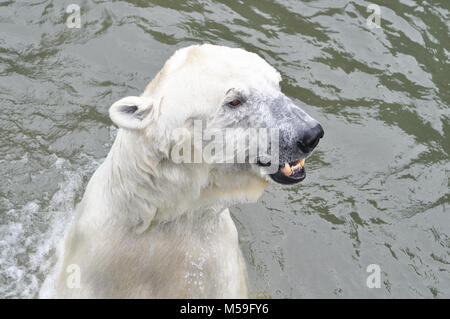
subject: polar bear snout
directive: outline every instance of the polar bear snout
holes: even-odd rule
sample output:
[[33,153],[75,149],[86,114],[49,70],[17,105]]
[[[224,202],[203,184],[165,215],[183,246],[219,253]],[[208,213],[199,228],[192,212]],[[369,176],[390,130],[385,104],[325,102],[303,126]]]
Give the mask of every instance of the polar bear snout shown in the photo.
[[269,107],[269,121],[272,126],[279,128],[279,143],[278,162],[279,166],[278,171],[269,175],[273,181],[279,184],[288,185],[295,184],[305,179],[306,173],[304,165],[306,160],[317,146],[320,140],[324,135],[324,131],[320,123],[309,115],[287,97],[283,95],[273,101]]

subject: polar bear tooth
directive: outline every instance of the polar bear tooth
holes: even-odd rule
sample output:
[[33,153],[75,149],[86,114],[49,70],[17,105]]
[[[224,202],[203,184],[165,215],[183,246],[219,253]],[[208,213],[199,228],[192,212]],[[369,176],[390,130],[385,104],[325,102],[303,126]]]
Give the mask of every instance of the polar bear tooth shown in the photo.
[[288,176],[291,175],[292,171],[292,170],[289,164],[287,163],[285,163],[285,165],[281,170],[282,173]]
[[305,163],[305,159],[301,159],[303,160],[300,160],[296,163],[301,166],[299,167],[302,168],[303,167]]

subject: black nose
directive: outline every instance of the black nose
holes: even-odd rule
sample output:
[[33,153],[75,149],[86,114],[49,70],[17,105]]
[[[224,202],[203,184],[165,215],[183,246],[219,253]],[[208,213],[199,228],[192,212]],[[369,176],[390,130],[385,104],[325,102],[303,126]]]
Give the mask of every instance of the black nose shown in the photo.
[[308,153],[314,149],[317,145],[318,144],[320,139],[324,136],[324,132],[321,125],[317,123],[317,125],[307,130],[299,141],[297,141],[297,145],[303,153]]

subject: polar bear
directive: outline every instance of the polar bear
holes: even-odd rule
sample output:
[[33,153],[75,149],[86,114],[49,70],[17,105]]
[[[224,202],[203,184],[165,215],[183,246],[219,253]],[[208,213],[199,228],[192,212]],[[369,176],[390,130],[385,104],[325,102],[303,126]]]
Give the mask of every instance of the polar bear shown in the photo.
[[[110,118],[119,128],[116,138],[107,157],[90,179],[81,202],[76,207],[74,219],[65,238],[64,250],[55,285],[57,298],[248,298],[245,264],[238,244],[238,234],[227,207],[232,204],[257,200],[269,182],[285,185],[298,183],[305,178],[304,160],[309,156],[323,135],[323,128],[279,90],[280,74],[261,57],[241,49],[203,44],[180,49],[167,61],[162,69],[145,89],[142,95],[123,98],[112,105],[109,110]],[[246,162],[208,161],[179,162],[173,159],[173,150],[181,144],[189,146],[177,155],[199,148],[188,139],[195,126],[195,121],[199,121],[208,132],[240,127],[249,128],[277,128],[277,149],[271,144],[274,157],[256,155],[250,158],[249,147],[245,146],[244,155]],[[184,134],[172,134],[181,128]],[[267,171],[268,166],[273,167],[275,171]]]

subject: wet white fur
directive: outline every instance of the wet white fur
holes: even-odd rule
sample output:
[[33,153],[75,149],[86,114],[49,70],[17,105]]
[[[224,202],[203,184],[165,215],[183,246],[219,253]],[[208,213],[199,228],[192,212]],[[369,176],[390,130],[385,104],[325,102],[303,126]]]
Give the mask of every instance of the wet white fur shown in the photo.
[[[219,298],[248,297],[244,264],[238,244],[237,231],[226,206],[234,203],[257,200],[267,183],[266,179],[254,171],[235,172],[204,164],[174,164],[168,158],[172,146],[176,143],[170,136],[173,129],[185,126],[189,119],[214,117],[220,107],[227,91],[231,88],[245,90],[256,89],[262,92],[278,91],[279,73],[257,55],[243,50],[209,45],[182,48],[172,56],[140,97],[129,97],[115,103],[110,110],[110,117],[120,128],[108,156],[89,181],[83,199],[76,208],[74,220],[66,237],[63,256],[55,285],[57,297],[118,298],[200,298],[204,297]],[[67,281],[71,275],[65,271],[71,263],[80,266],[80,288],[68,288]],[[141,118],[121,111],[121,106],[136,104]]]

